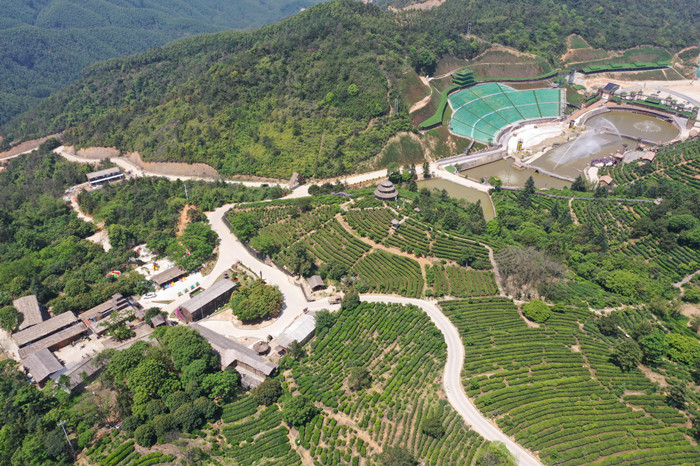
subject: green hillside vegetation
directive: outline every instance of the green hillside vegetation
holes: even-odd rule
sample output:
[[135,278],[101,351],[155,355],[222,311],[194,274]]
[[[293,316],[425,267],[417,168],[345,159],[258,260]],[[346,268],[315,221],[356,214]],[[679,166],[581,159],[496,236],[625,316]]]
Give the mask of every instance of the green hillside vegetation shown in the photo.
[[[513,435],[517,442],[537,452],[545,464],[619,464],[625,460],[635,464],[692,464],[700,454],[700,449],[686,437],[686,423],[692,419],[697,427],[698,399],[694,389],[699,381],[692,365],[674,362],[666,344],[687,337],[664,330],[669,321],[660,326],[648,311],[630,309],[616,312],[610,317],[597,317],[589,311],[555,306],[548,320],[538,328],[528,328],[512,301],[501,298],[483,298],[464,301],[445,301],[440,304],[467,343],[464,371],[464,388],[482,412],[495,420],[507,435]],[[622,347],[631,346],[642,356],[639,345],[645,348],[643,359],[662,350],[653,370],[662,374],[670,386],[661,386],[647,378],[636,366],[641,362],[638,358],[629,368],[619,363]],[[700,351],[696,336],[689,338],[685,351]],[[698,436],[697,428],[688,433]]]
[[65,89],[1,129],[7,141],[32,137],[67,129],[65,140],[81,145],[114,145],[123,150],[139,150],[148,161],[172,160],[209,163],[224,174],[253,174],[286,177],[296,170],[306,175],[329,176],[353,171],[359,163],[376,155],[392,134],[411,128],[405,101],[400,96],[405,72],[412,68],[419,73],[432,74],[441,58],[470,59],[488,46],[480,41],[463,39],[465,28],[471,21],[479,37],[543,56],[554,66],[566,47],[566,37],[576,31],[594,47],[613,49],[630,47],[653,40],[653,45],[676,50],[697,40],[697,11],[690,0],[673,0],[650,10],[639,0],[627,0],[612,7],[599,0],[588,2],[536,2],[532,0],[494,2],[451,0],[432,10],[395,13],[345,0],[336,0],[317,6],[287,20],[251,33],[226,33],[189,39],[136,56],[102,63],[86,70],[82,81]]
[[37,103],[48,95],[80,77],[82,68],[98,61],[139,52],[168,43],[176,38],[233,29],[256,27],[298,12],[300,8],[312,6],[317,0],[275,0],[262,2],[258,0],[171,1],[155,0],[132,1],[110,0],[45,0],[29,2],[24,1],[2,0],[0,4],[0,62],[4,63],[0,71],[0,125]]

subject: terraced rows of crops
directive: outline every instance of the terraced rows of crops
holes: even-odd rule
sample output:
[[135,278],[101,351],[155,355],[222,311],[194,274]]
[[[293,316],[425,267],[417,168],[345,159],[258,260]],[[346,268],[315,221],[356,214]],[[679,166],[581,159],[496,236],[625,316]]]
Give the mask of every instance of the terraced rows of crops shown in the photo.
[[439,235],[433,243],[430,254],[435,257],[456,261],[460,259],[463,250],[467,248],[475,258],[475,261],[469,265],[474,268],[479,269],[490,269],[491,267],[487,249],[477,243],[458,238],[451,236]]
[[122,437],[118,436],[113,434],[102,438],[86,451],[85,455],[89,460],[91,464],[98,464],[101,466],[118,466],[137,465],[148,466],[160,464],[172,464],[176,457],[170,454],[165,454],[161,452],[152,452],[143,454],[135,450],[134,440],[129,440],[121,444]]
[[[308,212],[301,213],[297,210],[290,210],[285,218],[284,216],[277,217],[274,215],[283,209],[269,209],[273,213],[268,217],[265,213],[266,209],[257,209],[254,211],[264,226],[259,231],[258,235],[268,235],[273,238],[282,247],[288,247],[295,242],[301,237],[313,230],[321,226],[330,219],[338,212],[339,208],[334,205],[321,205]],[[267,221],[271,223],[264,223]]]
[[371,209],[353,209],[349,210],[343,214],[346,221],[361,237],[368,237],[376,242],[382,242],[389,234],[389,229],[391,225],[391,220],[396,216],[390,210],[381,208],[379,209],[369,208]]
[[422,230],[418,224],[407,219],[403,224],[384,240],[384,245],[396,247],[403,251],[412,253],[419,256],[426,255],[430,250],[430,239],[426,231]]
[[592,225],[596,231],[602,228],[606,230],[609,240],[614,240],[618,242],[623,242],[628,240],[634,222],[648,212],[650,204],[646,203],[625,203],[613,201],[573,201],[572,206],[576,215],[581,223]]
[[499,291],[495,281],[494,272],[489,272],[470,270],[465,268],[450,266],[436,265],[432,267],[432,274],[434,278],[434,288],[433,295],[438,296],[449,295],[455,297],[459,297],[463,298],[468,297],[489,296],[498,295]]
[[280,464],[298,465],[302,464],[300,456],[291,446],[287,436],[289,432],[288,428],[282,424],[282,416],[278,406],[275,404],[260,410],[258,417],[249,416],[240,422],[227,425],[221,430],[229,445],[224,451],[225,456],[235,464],[250,465],[268,461]]
[[[696,189],[700,189],[700,180],[697,176],[700,172],[700,138],[694,138],[659,149],[657,155],[652,163],[652,174],[646,176],[647,179],[654,180],[666,176]],[[639,171],[640,169],[631,164],[618,165],[608,170],[614,181],[619,184],[635,181],[640,178]]]
[[306,243],[315,255],[321,260],[326,263],[333,261],[338,262],[350,267],[366,252],[370,250],[370,246],[364,243],[345,230],[336,219],[332,220],[314,232],[307,238]]
[[599,461],[610,464],[619,464],[623,458],[639,464],[678,464],[700,455],[700,447],[691,445],[678,426],[684,415],[651,405],[659,398],[636,399],[624,391],[654,393],[654,385],[638,370],[623,372],[609,361],[611,342],[600,334],[589,311],[570,310],[565,313],[554,313],[541,328],[528,328],[512,302],[503,297],[440,302],[442,309],[458,328],[466,346],[464,374],[465,388],[483,413],[494,418],[502,429],[526,447],[538,452],[546,464],[588,464]]
[[[440,383],[437,379],[445,363],[446,351],[443,336],[421,310],[415,307],[391,304],[363,303],[354,310],[340,310],[336,323],[324,338],[313,343],[309,356],[293,368],[291,378],[302,393],[325,406],[326,411],[301,432],[302,446],[308,448],[314,458],[322,456],[348,461],[349,457],[363,456],[362,464],[369,464],[367,459],[378,452],[375,445],[381,446],[398,444],[407,448],[425,464],[470,464],[474,454],[483,439],[466,427],[463,421],[445,400],[439,400]],[[371,387],[357,392],[348,391],[346,383],[351,368],[356,366],[367,368],[372,378]],[[443,437],[436,439],[426,435],[420,429],[422,419],[433,413],[440,417],[446,432]],[[337,424],[331,413],[334,409],[351,419],[351,425],[343,425],[342,417]],[[352,424],[366,432],[371,442],[361,440]]]
[[700,252],[684,246],[675,245],[668,251],[662,249],[657,239],[650,236],[638,240],[634,243],[628,242],[620,251],[631,257],[640,257],[649,262],[657,265],[664,275],[675,281],[696,270],[695,264],[700,263]]
[[423,288],[423,278],[420,265],[414,260],[379,250],[366,255],[360,259],[352,268],[353,273],[358,276],[358,289],[361,284],[366,286],[366,292],[393,293],[411,297],[421,297]]

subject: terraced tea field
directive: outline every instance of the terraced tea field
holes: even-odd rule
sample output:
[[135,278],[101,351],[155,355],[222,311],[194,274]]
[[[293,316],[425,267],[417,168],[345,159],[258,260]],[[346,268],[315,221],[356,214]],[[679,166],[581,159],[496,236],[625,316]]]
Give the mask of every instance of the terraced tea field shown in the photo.
[[694,446],[683,433],[683,426],[689,419],[681,412],[658,403],[660,395],[655,395],[655,386],[637,369],[624,373],[609,360],[613,341],[599,333],[591,312],[570,310],[565,313],[555,313],[539,328],[528,328],[512,301],[504,298],[482,298],[469,300],[444,301],[439,304],[459,330],[466,347],[466,360],[464,370],[464,386],[481,411],[494,419],[506,434],[513,435],[520,444],[537,452],[545,463],[573,465],[594,463],[615,464],[628,461],[632,464],[679,464],[696,461],[700,454],[700,447]]

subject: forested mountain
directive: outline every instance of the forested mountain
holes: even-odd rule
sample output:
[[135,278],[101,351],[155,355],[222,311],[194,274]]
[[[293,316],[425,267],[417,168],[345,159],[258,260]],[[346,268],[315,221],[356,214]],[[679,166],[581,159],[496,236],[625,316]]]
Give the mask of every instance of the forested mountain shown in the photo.
[[298,12],[302,8],[311,6],[320,0],[170,0],[0,0],[0,117],[0,125],[64,85],[78,78],[82,68],[100,60],[137,53],[184,36],[258,26]]
[[463,37],[470,22],[479,38],[501,43],[544,56],[554,64],[565,48],[565,36],[577,32],[594,46],[612,49],[651,43],[675,49],[697,42],[699,14],[695,0],[648,1],[636,0],[605,1],[503,0],[451,0],[432,10],[395,13],[349,0],[336,0],[250,33],[230,32],[186,39],[131,57],[100,63],[84,71],[85,79],[63,90],[1,129],[6,142],[66,130],[65,141],[78,144],[114,145],[125,150],[139,150],[146,159],[209,163],[226,175],[240,173],[287,177],[294,169],[307,175],[330,176],[353,170],[357,164],[374,156],[390,136],[411,126],[397,93],[405,72],[412,68],[421,73],[432,73],[439,57],[471,58],[484,49],[485,43]]

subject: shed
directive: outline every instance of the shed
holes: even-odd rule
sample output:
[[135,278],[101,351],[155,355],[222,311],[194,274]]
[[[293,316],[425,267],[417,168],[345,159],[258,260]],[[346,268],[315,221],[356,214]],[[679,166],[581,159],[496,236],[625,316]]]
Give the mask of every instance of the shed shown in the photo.
[[17,299],[13,301],[13,305],[23,317],[23,319],[18,328],[19,330],[23,330],[29,327],[44,321],[44,316],[41,311],[38,301],[35,295],[29,295]]
[[35,382],[41,384],[53,374],[63,369],[63,365],[58,360],[47,348],[35,352],[22,359],[22,364],[32,376]]
[[391,181],[387,179],[381,182],[377,187],[374,192],[376,199],[383,201],[395,201],[398,197],[398,193],[394,185]]
[[224,279],[219,281],[198,295],[189,300],[180,306],[179,311],[180,317],[189,322],[193,322],[201,319],[211,314],[228,302],[231,295],[238,285],[234,282],[228,279]]
[[167,284],[174,281],[179,279],[187,273],[186,271],[178,267],[172,267],[168,269],[153,276],[151,279],[153,283],[162,288]]
[[45,348],[52,350],[59,349],[87,332],[87,326],[82,322],[78,322],[46,337],[36,341],[24,347],[19,348],[19,354],[20,358],[24,358],[30,354]]
[[315,314],[310,313],[308,314],[304,314],[298,318],[280,335],[274,340],[274,343],[288,349],[290,345],[294,340],[302,344],[308,342],[314,334],[316,326]]
[[599,184],[603,186],[610,186],[613,182],[613,178],[608,175],[604,175],[599,178]]
[[646,151],[640,158],[640,160],[646,162],[653,162],[654,159],[656,155],[653,151]]
[[151,318],[152,326],[155,328],[164,325],[166,325],[166,321],[164,317],[163,316],[159,314]]
[[262,354],[266,354],[270,349],[270,345],[266,342],[262,340],[260,340],[253,345],[253,350],[259,354],[262,355]]
[[249,371],[259,377],[265,377],[269,376],[277,369],[277,365],[260,356],[253,350],[249,348],[199,324],[192,324],[191,327],[199,332],[202,337],[209,342],[215,352],[220,355],[222,369],[231,366],[239,370]]
[[33,326],[27,329],[18,332],[13,335],[16,344],[20,347],[41,339],[64,328],[75,324],[78,320],[72,312],[65,312]]
[[97,171],[86,174],[86,177],[92,188],[105,184],[113,182],[122,180],[124,177],[124,175],[118,167],[113,167],[106,169]]
[[291,177],[288,183],[288,188],[293,189],[304,182],[303,178],[300,176],[298,172],[294,172]]
[[391,220],[391,224],[392,228],[397,229],[400,227],[401,223],[398,219],[394,218]]
[[310,288],[314,291],[315,291],[326,288],[322,278],[318,275],[314,275],[307,280],[307,282]]

